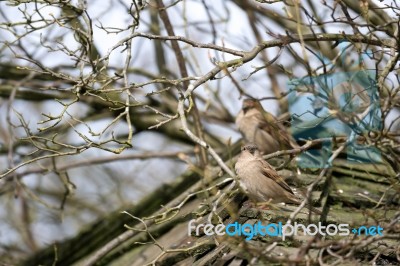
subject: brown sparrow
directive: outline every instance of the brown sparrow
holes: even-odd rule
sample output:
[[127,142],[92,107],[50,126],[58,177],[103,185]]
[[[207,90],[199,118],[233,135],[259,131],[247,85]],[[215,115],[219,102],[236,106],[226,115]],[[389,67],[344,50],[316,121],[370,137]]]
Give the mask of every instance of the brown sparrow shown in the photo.
[[267,154],[286,149],[290,149],[294,147],[298,147],[297,143],[294,140],[283,125],[279,123],[277,119],[271,114],[265,111],[259,101],[252,99],[245,99],[243,102],[242,108],[236,119],[236,124],[238,127],[246,142],[256,144],[263,154]]
[[[250,199],[257,202],[284,203],[290,203],[298,205],[301,204],[301,200],[295,195],[290,187],[270,164],[262,158],[257,146],[254,144],[248,144],[242,147],[241,152],[235,165],[235,169],[238,176],[240,185]],[[321,214],[319,210],[312,208],[312,211],[316,213]]]

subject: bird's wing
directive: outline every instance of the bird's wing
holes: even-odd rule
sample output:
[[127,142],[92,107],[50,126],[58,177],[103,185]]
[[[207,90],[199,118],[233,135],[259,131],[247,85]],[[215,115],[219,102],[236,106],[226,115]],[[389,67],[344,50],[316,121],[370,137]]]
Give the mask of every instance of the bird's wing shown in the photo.
[[284,148],[289,148],[293,146],[291,141],[292,137],[288,134],[287,130],[273,115],[267,112],[263,112],[263,113],[259,115],[262,116],[260,120],[261,121],[259,124],[259,128],[265,131],[276,139],[277,139],[279,143],[283,144]]
[[288,184],[284,181],[282,177],[280,177],[276,170],[271,167],[267,162],[260,158],[261,167],[261,171],[264,176],[272,180],[278,184],[285,190],[291,194],[295,195],[291,189]]

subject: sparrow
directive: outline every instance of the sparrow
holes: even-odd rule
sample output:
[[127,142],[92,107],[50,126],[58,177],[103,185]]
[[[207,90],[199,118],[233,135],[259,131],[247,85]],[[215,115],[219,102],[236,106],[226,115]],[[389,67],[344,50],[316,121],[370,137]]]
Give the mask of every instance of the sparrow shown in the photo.
[[243,102],[242,109],[238,114],[235,122],[239,130],[247,143],[255,143],[263,154],[269,154],[281,150],[299,147],[295,141],[282,124],[271,114],[263,109],[263,108],[259,101],[254,99],[245,99]]
[[[241,187],[251,200],[256,202],[285,203],[289,203],[297,205],[300,205],[302,201],[293,191],[289,186],[271,165],[263,159],[257,145],[253,144],[247,144],[241,148],[241,152],[235,165],[235,170],[239,178],[239,183]],[[312,208],[311,210],[316,213],[321,214],[319,210]]]

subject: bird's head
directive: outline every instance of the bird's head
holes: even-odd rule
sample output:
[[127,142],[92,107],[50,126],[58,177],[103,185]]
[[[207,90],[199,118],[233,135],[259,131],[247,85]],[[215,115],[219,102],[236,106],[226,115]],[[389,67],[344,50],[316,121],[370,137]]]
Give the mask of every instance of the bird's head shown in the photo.
[[243,152],[246,151],[253,155],[255,155],[259,154],[259,151],[258,146],[253,143],[248,143],[250,144],[247,144],[241,147],[241,151]]
[[255,99],[245,99],[244,101],[243,99],[242,109],[245,113],[249,110],[255,108],[260,111],[263,110],[263,109],[259,101]]

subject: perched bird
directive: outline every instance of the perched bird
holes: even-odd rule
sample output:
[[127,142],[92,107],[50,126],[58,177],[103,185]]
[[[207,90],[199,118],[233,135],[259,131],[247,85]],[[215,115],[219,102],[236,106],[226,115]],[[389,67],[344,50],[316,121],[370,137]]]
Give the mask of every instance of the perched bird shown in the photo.
[[[262,158],[257,146],[254,144],[248,144],[242,147],[241,152],[235,165],[235,169],[239,179],[240,185],[250,199],[257,202],[284,203],[290,203],[298,205],[302,202],[300,198],[296,196],[290,187],[270,164]],[[321,214],[319,210],[312,208],[312,211],[316,213]]]
[[245,99],[243,102],[242,108],[236,119],[236,125],[243,136],[246,142],[255,143],[263,154],[269,154],[281,150],[294,148],[298,146],[286,129],[273,115],[265,111],[259,101],[252,99]]

